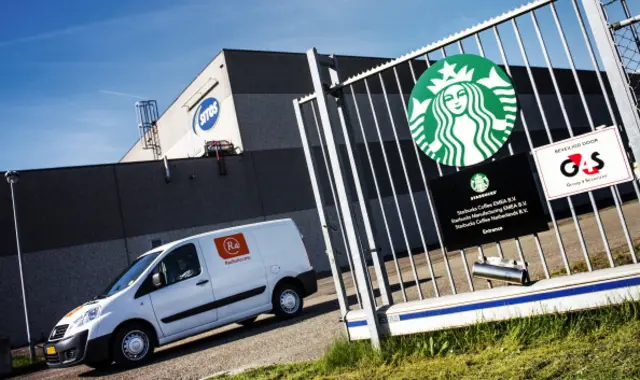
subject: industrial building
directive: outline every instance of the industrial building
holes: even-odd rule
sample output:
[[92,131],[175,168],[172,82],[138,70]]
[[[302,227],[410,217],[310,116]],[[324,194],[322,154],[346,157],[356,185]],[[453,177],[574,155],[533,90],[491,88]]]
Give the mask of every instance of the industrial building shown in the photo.
[[[158,244],[215,228],[286,217],[292,217],[304,235],[312,263],[319,272],[327,272],[329,268],[291,100],[313,92],[305,54],[231,50],[222,50],[195,78],[161,115],[146,102],[139,123],[141,137],[117,164],[23,171],[16,189],[18,217],[21,233],[27,297],[30,313],[32,333],[36,341],[44,339],[57,320],[74,307],[98,294],[114,276],[138,255]],[[0,235],[6,243],[0,253],[0,309],[3,313],[0,335],[9,335],[14,346],[26,342],[9,187],[0,185]],[[528,118],[531,137],[537,145],[548,142],[524,67],[511,67],[520,105]],[[559,85],[576,133],[581,133],[589,127],[570,71],[558,70]],[[390,125],[387,119],[380,126],[384,138],[401,207],[411,207]],[[592,115],[596,125],[611,124],[594,72],[579,71],[590,108],[601,113]],[[399,121],[405,118],[399,88],[388,88],[390,99],[402,146],[413,155],[410,132]],[[547,68],[532,68],[547,112],[559,109]],[[341,75],[347,77],[386,61],[382,58],[339,56]],[[418,197],[429,245],[436,242],[425,196]],[[516,126],[510,140],[516,151],[524,151],[527,141],[521,126]],[[414,192],[425,194],[417,165],[408,166]],[[397,73],[405,98],[414,86],[410,71]],[[317,131],[309,131],[316,163],[324,162]],[[372,106],[383,105],[381,85],[371,82]],[[551,125],[554,139],[565,139],[569,134],[562,123]],[[422,162],[429,178],[438,175],[434,163],[425,156]],[[380,183],[383,202],[391,207],[389,183]],[[323,195],[331,194],[324,170],[320,170]],[[371,110],[362,109],[364,127],[371,126]],[[368,105],[363,88],[354,88],[356,98]],[[331,198],[325,198],[330,223],[334,223]],[[376,199],[371,199],[374,220],[379,220],[379,207]],[[426,66],[424,61],[415,61],[416,74],[420,75]],[[381,160],[382,146],[370,146],[375,157]],[[408,237],[412,245],[418,248],[420,240],[417,234]],[[389,220],[391,229],[399,234],[398,220]],[[596,192],[599,202],[607,202],[607,193]],[[575,197],[576,207],[585,204],[586,197]],[[364,140],[360,138],[355,142],[358,149],[364,150]],[[305,114],[307,125],[313,125],[313,115]],[[383,255],[392,248],[381,243]],[[364,177],[366,186],[372,188],[371,178]],[[553,204],[561,213],[566,204]],[[622,186],[623,195],[632,190],[629,186]],[[405,250],[400,243],[393,249]],[[353,110],[353,104],[347,103],[347,110]]]

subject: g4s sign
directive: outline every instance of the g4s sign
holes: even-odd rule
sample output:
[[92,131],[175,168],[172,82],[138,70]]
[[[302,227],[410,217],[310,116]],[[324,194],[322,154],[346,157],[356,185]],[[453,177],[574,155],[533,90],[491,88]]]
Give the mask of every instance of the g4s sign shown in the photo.
[[594,175],[600,173],[600,169],[604,168],[605,164],[603,160],[600,157],[600,153],[596,151],[590,155],[590,160],[583,158],[583,155],[579,153],[569,155],[567,159],[561,163],[560,170],[565,177],[574,177],[581,171],[588,175]]
[[598,189],[629,181],[633,179],[627,156],[618,129],[614,127],[608,127],[534,149],[535,160],[545,194],[548,200],[557,199]]

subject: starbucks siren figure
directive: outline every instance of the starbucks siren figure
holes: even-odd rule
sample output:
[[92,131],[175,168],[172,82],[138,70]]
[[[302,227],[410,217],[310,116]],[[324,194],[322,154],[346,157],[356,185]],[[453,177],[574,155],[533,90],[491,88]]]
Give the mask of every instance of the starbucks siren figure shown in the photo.
[[430,145],[431,150],[438,151],[444,144],[445,150],[445,160],[451,162],[456,166],[469,166],[483,161],[492,155],[492,151],[497,151],[502,144],[490,133],[491,128],[498,130],[506,130],[506,120],[497,118],[484,107],[484,95],[478,85],[472,82],[463,82],[450,86],[437,94],[433,105],[434,115],[438,123],[435,142]]
[[[417,141],[423,151],[433,158],[436,154],[441,157],[441,162],[451,166],[467,166],[476,164],[485,160],[497,152],[503,144],[507,137],[500,139],[491,131],[502,131],[509,134],[515,122],[515,92],[509,83],[500,77],[494,68],[489,70],[488,77],[474,80],[473,75],[475,69],[468,70],[468,66],[462,67],[459,71],[455,71],[456,64],[444,63],[443,68],[437,71],[442,74],[442,78],[431,79],[431,85],[425,87],[436,96],[421,102],[414,96],[410,121],[414,129],[414,139],[424,130],[420,127],[424,120],[423,116],[431,110],[436,123],[432,142],[424,142],[419,137]],[[485,93],[488,89],[498,97],[505,114],[505,118],[499,118],[485,105]]]

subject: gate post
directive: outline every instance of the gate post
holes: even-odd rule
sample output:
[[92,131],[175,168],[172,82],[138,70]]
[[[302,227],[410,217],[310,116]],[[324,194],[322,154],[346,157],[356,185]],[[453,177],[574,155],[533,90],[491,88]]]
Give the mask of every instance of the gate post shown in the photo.
[[327,254],[337,295],[340,311],[340,315],[343,320],[349,309],[348,303],[340,267],[336,262],[335,255],[328,230],[328,225],[326,219],[322,200],[318,184],[314,162],[311,155],[311,152],[298,100],[294,98],[293,106],[300,135],[304,154],[310,179],[312,189],[324,240]]
[[[368,191],[364,190],[361,180],[363,177],[361,167],[357,164],[362,162],[356,145],[351,122],[347,111],[342,89],[334,94],[340,123],[345,142],[349,164],[352,173],[361,213],[366,236],[372,259],[382,302],[384,306],[393,304],[384,260],[380,255],[380,246],[376,239],[377,235],[374,230],[374,226],[371,222],[371,207],[369,201]],[[329,72],[332,86],[340,83],[339,74],[339,66],[337,58],[333,55],[332,60],[332,64],[329,68]]]
[[372,296],[373,293],[365,274],[366,267],[359,252],[359,247],[355,229],[354,222],[350,207],[350,202],[348,198],[342,169],[340,165],[337,148],[329,116],[327,101],[327,92],[321,77],[321,68],[317,51],[313,48],[307,52],[309,67],[314,90],[318,106],[318,111],[326,142],[330,163],[335,180],[336,191],[339,201],[340,212],[342,213],[350,252],[356,273],[358,290],[360,294],[372,345],[376,349],[380,348],[378,322]]
[[623,124],[635,162],[640,161],[640,118],[638,112],[637,106],[631,93],[627,78],[608,24],[599,0],[582,0],[582,2],[586,15],[603,63]]

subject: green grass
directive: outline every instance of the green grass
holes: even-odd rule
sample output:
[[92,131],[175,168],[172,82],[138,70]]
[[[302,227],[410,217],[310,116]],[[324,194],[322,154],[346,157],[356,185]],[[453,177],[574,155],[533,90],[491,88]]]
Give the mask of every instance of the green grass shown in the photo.
[[488,323],[457,329],[384,339],[379,352],[372,350],[366,341],[349,343],[340,339],[333,343],[322,358],[314,362],[273,366],[251,370],[234,376],[222,376],[218,379],[236,380],[261,379],[521,379],[640,379],[640,302],[629,302],[622,305],[568,314],[553,314],[494,323]]
[[16,356],[12,356],[12,368],[16,369],[26,367],[36,363],[44,361],[44,357],[40,356],[36,356],[36,360],[32,363],[28,355],[14,355]]
[[[616,266],[631,264],[632,262],[632,258],[627,248],[619,248],[612,251],[613,260]],[[610,263],[604,251],[590,257],[593,270],[600,269],[610,268]],[[581,261],[570,266],[572,275],[574,273],[588,272],[588,268],[585,261]],[[563,267],[562,269],[558,269],[551,272],[551,277],[566,276],[566,271]],[[640,245],[634,246],[636,257],[640,254]]]

